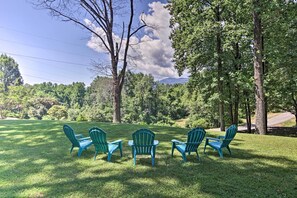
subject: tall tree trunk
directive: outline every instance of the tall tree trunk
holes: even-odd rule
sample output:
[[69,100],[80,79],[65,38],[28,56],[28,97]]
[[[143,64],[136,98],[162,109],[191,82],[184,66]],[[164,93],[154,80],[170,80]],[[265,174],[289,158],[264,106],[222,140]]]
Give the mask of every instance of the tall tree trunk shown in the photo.
[[[264,95],[265,107],[265,123],[264,121],[265,126],[263,127],[265,127],[265,131],[267,131],[268,123],[268,97]],[[263,75],[263,77],[267,76],[268,72],[268,66],[267,62],[262,59]],[[264,38],[263,34],[261,38],[262,46],[262,57],[265,57],[263,56],[264,50]],[[267,86],[265,91],[267,92],[268,91],[267,88]]]
[[297,127],[297,102],[294,96],[294,92],[291,92],[292,99],[293,101],[293,105],[295,110],[294,114],[292,111],[291,114],[292,112],[295,116],[295,124]]
[[247,91],[244,91],[244,92],[243,96],[244,95],[246,99],[245,104],[246,119],[247,129],[248,133],[251,133],[251,113],[250,109],[249,96]]
[[246,115],[247,127],[248,133],[252,133],[251,127],[252,123],[251,122],[251,113],[249,99],[248,97],[246,100]]
[[121,123],[121,99],[120,80],[117,73],[117,59],[113,59],[112,61],[111,59],[112,66],[113,84],[113,123]]
[[[238,124],[239,110],[239,99],[240,101],[239,95],[240,89],[238,84],[236,80],[234,87],[235,91],[234,92],[234,109],[233,120],[233,124]],[[235,45],[235,62],[236,60],[235,66],[235,70],[237,71],[241,70],[241,64],[239,62],[241,58],[240,49],[239,50],[239,45],[238,41]]]
[[227,86],[229,90],[228,89],[229,104],[229,114],[231,121],[232,124],[234,124],[234,120],[233,105],[233,100],[232,93],[233,95],[232,88],[232,82],[230,82],[231,80],[229,75],[227,73]]
[[[218,73],[217,74],[218,87],[219,99],[219,109],[220,125],[220,129],[221,131],[225,131],[224,108],[224,103],[223,96],[224,92],[223,87],[223,81],[220,79],[223,77],[223,73],[222,58],[221,59],[222,53],[222,49],[221,32],[221,28],[219,28],[217,33],[216,40],[217,41],[216,45],[217,59]],[[219,24],[221,21],[221,15],[220,8],[218,5],[216,8],[216,20]]]
[[[233,122],[232,124],[234,124],[238,125],[239,113],[239,93],[236,93],[235,97],[234,106]],[[237,90],[234,92],[238,92]]]
[[255,87],[256,109],[256,133],[264,135],[266,134],[265,121],[265,97],[263,84],[263,77],[262,56],[262,47],[261,43],[262,39],[261,38],[262,34],[261,25],[260,9],[260,5],[259,0],[255,0],[253,1],[254,7],[253,15],[254,29],[254,52],[253,50],[254,56],[254,83]]
[[121,108],[120,110],[121,102],[121,92],[119,91],[119,87],[118,85],[114,85],[114,89],[113,98],[114,101],[113,106],[114,111],[113,116],[113,123],[121,123]]

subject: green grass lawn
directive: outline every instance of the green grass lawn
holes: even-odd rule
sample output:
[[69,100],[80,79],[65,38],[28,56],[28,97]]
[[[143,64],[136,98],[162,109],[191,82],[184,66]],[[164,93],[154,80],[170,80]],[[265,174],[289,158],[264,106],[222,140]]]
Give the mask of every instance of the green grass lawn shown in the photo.
[[[193,154],[187,158],[189,162],[183,163],[180,154],[176,151],[174,157],[170,157],[171,139],[175,138],[185,140],[187,130],[182,128],[147,126],[85,122],[25,121],[19,120],[15,121],[0,121],[0,197],[296,197],[297,193],[297,138],[243,134],[237,134],[235,140],[231,143],[232,157],[225,150],[223,159],[218,158],[218,154],[208,147],[206,156],[203,152],[204,142],[198,149],[202,161],[197,160]],[[71,144],[62,131],[62,126],[67,123],[77,132],[88,136],[88,129],[95,125],[107,131],[108,140],[123,139],[123,155],[121,159],[118,150],[113,154],[111,163],[107,163],[107,155],[103,154],[97,155],[97,161],[93,161],[94,149],[93,145],[89,150],[83,152],[81,157],[77,158],[77,148],[70,156],[69,151]],[[151,159],[146,156],[142,156],[137,159],[137,165],[133,167],[133,160],[131,156],[131,151],[127,144],[133,132],[140,128],[148,128],[155,132],[156,137],[161,142],[157,148],[155,168],[151,166]],[[207,132],[207,136],[215,136],[223,133]]]

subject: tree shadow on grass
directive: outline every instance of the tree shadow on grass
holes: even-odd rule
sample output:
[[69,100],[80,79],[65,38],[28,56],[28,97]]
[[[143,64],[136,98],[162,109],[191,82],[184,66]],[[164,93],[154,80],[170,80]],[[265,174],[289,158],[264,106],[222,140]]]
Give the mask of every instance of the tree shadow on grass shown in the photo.
[[[101,163],[91,163],[82,167],[78,158],[73,160],[68,157],[60,160],[64,161],[56,164],[54,168],[49,174],[55,180],[52,182],[45,181],[38,183],[20,182],[13,186],[0,188],[4,191],[16,192],[10,196],[23,196],[20,193],[29,189],[45,189],[44,197],[61,196],[73,196],[106,197],[104,196],[114,197],[118,196],[125,197],[230,197],[293,197],[296,192],[296,179],[294,173],[296,173],[296,162],[285,157],[277,157],[254,154],[253,151],[245,151],[238,149],[234,149],[234,154],[221,159],[211,152],[209,155],[202,155],[203,160],[200,162],[191,162],[192,158],[190,156],[190,162],[183,163],[180,158],[168,158],[167,164],[162,161],[158,161],[155,167],[140,163],[135,166],[125,164]],[[19,162],[14,169],[14,171],[31,163],[32,162]],[[31,174],[35,174],[46,166],[48,162],[40,163],[40,169],[32,170]],[[236,161],[241,161],[241,163],[236,163]],[[281,164],[275,163],[281,161]],[[36,194],[44,194],[41,192]]]
[[[267,130],[267,135],[281,136],[288,137],[297,137],[297,127],[268,127]],[[247,133],[249,132],[245,130],[243,131],[239,131],[239,133]],[[252,133],[255,133],[255,130],[253,130]]]
[[[257,150],[265,149],[265,141],[262,147],[256,147],[252,149],[242,149],[241,145],[246,143],[243,139],[237,138],[231,143],[232,157],[224,150],[224,159],[220,159],[217,152],[207,149],[207,155],[203,154],[204,141],[199,148],[200,161],[197,160],[195,154],[187,156],[188,162],[184,163],[180,154],[176,152],[173,159],[170,155],[171,149],[171,139],[177,138],[185,141],[187,129],[179,129],[151,127],[160,143],[157,148],[156,163],[155,167],[151,167],[151,157],[138,158],[136,166],[133,166],[133,161],[131,155],[131,150],[126,141],[132,137],[132,128],[115,125],[115,129],[108,125],[104,126],[108,132],[108,139],[125,139],[123,150],[124,157],[120,159],[119,154],[113,155],[111,164],[106,161],[106,156],[100,155],[99,160],[93,161],[94,149],[92,148],[83,152],[81,157],[77,158],[77,150],[73,151],[73,155],[69,154],[70,143],[63,133],[61,123],[52,123],[52,125],[33,125],[23,131],[24,126],[19,125],[7,126],[4,132],[5,141],[1,140],[0,179],[4,185],[0,186],[0,196],[5,197],[43,197],[81,197],[85,196],[92,197],[216,197],[293,197],[296,193],[296,179],[297,162],[289,156],[270,155],[269,150],[260,154]],[[98,124],[89,123],[85,125],[73,123],[74,130],[83,131],[87,136],[87,129]],[[16,136],[17,144],[13,144]]]

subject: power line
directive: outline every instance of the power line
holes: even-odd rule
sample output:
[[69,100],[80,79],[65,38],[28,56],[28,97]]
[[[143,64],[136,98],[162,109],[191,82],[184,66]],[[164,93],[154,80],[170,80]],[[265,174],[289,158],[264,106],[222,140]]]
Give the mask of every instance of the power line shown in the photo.
[[59,60],[57,60],[45,58],[33,56],[31,56],[20,54],[13,53],[1,51],[0,52],[4,54],[8,54],[18,56],[29,58],[42,60],[47,61],[61,63],[73,65],[84,66],[91,66],[89,65],[83,64],[71,62]]
[[23,74],[21,75],[35,78],[48,81],[53,82],[64,84],[62,82],[55,80],[44,78],[43,78],[36,76],[27,74]]
[[73,55],[78,56],[84,57],[86,58],[93,59],[90,57],[82,56],[81,54],[73,53],[59,50],[51,49],[38,46],[34,45],[27,44],[15,41],[14,41],[3,39],[0,38],[1,41],[9,42],[10,43],[14,43],[20,45],[28,46],[30,47],[42,49],[46,50],[50,50],[52,51],[64,53]]
[[66,44],[75,46],[80,47],[81,47],[81,45],[73,43],[67,42],[57,39],[48,37],[42,36],[35,34],[30,33],[21,31],[19,30],[14,29],[1,26],[0,25],[0,29],[5,29],[5,30],[17,32],[23,34],[29,35],[33,37],[38,37],[44,39],[51,40],[57,42]]

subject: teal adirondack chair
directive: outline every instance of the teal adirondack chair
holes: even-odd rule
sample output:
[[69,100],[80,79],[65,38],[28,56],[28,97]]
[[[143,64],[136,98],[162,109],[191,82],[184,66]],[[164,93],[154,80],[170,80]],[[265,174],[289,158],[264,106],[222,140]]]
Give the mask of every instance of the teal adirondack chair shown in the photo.
[[134,159],[134,165],[136,165],[136,156],[139,155],[151,155],[152,161],[152,166],[154,166],[155,162],[155,158],[156,146],[158,145],[158,141],[153,138],[155,138],[155,134],[151,131],[148,129],[140,129],[138,130],[132,134],[133,142],[130,146],[132,146],[132,155]]
[[106,134],[102,129],[95,127],[94,127],[89,130],[89,134],[92,140],[95,147],[95,152],[94,159],[95,161],[96,157],[99,152],[105,153],[109,154],[108,155],[107,159],[110,163],[113,152],[117,150],[120,150],[120,154],[122,158],[122,140],[118,140],[111,142],[107,142],[106,138]]
[[204,129],[199,127],[197,128],[195,128],[188,132],[187,142],[182,142],[175,139],[172,140],[172,156],[173,158],[174,149],[177,149],[182,155],[183,161],[187,161],[186,157],[186,153],[191,154],[191,152],[195,152],[197,156],[198,160],[200,160],[197,149],[198,149],[199,144],[200,145],[204,138],[206,133]]
[[234,138],[237,132],[237,126],[235,125],[231,125],[227,130],[225,136],[219,136],[216,138],[207,137],[206,140],[204,148],[204,154],[205,152],[206,146],[208,145],[214,149],[217,150],[221,158],[223,158],[223,154],[222,150],[223,148],[227,148],[228,152],[229,151],[230,156],[231,155],[231,151],[229,145]]
[[90,137],[85,137],[81,134],[75,134],[73,129],[68,125],[64,125],[63,128],[65,134],[72,144],[72,146],[70,150],[70,153],[72,153],[74,147],[78,147],[79,149],[78,153],[78,157],[81,156],[82,151],[87,149],[88,147],[92,145],[92,140],[91,142]]

